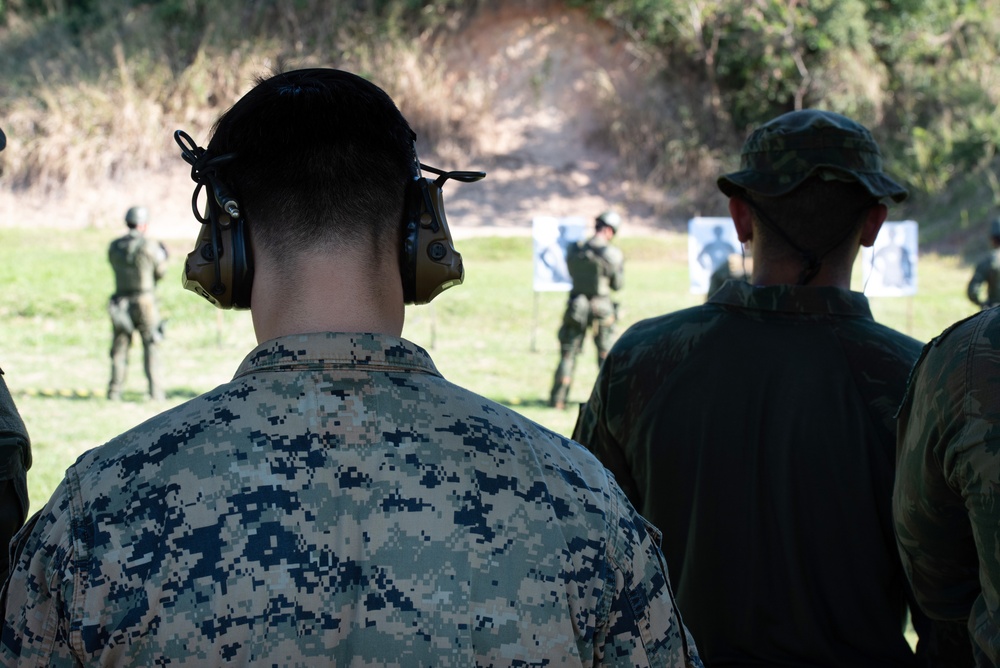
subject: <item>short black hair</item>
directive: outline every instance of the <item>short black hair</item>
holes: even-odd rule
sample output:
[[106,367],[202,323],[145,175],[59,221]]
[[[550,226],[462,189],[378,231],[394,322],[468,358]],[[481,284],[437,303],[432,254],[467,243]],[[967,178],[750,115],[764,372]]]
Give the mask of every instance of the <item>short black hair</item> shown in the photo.
[[380,252],[387,243],[401,248],[403,208],[407,184],[416,173],[413,131],[388,95],[381,88],[352,73],[334,69],[318,68],[285,72],[258,79],[256,85],[218,120],[206,152],[211,157],[235,154],[220,170],[222,181],[231,188],[246,219],[250,237],[280,258],[315,248],[352,248]]

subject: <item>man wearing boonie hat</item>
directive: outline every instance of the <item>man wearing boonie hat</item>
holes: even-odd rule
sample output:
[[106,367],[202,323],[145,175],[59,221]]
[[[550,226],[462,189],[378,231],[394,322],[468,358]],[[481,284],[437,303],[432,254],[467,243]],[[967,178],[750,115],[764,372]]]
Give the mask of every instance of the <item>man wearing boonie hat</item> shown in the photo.
[[[851,267],[862,245],[871,247],[888,212],[883,200],[902,201],[908,192],[884,173],[881,152],[867,129],[847,117],[826,111],[804,110],[781,115],[752,132],[742,148],[740,170],[718,178],[741,241],[753,252],[751,282],[728,280],[705,304],[641,322],[624,333],[608,355],[574,433],[612,472],[637,509],[661,531],[673,592],[707,665],[918,666],[918,661],[904,634],[908,587],[893,536],[890,504],[894,474],[895,428],[893,414],[903,395],[908,372],[921,349],[920,342],[875,322],[864,295],[850,290]],[[914,609],[914,624],[923,631],[927,619]]]

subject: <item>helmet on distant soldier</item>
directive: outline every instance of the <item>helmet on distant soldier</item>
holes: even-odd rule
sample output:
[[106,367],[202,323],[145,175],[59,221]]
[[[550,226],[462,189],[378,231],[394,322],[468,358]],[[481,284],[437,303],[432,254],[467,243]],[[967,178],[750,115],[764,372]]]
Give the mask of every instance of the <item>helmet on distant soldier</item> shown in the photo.
[[134,228],[147,222],[148,218],[148,211],[146,207],[142,206],[135,206],[128,209],[125,218],[126,223],[130,228]]
[[616,234],[621,224],[621,217],[616,211],[609,210],[600,214],[596,219],[597,227],[599,228],[603,226],[611,228]]

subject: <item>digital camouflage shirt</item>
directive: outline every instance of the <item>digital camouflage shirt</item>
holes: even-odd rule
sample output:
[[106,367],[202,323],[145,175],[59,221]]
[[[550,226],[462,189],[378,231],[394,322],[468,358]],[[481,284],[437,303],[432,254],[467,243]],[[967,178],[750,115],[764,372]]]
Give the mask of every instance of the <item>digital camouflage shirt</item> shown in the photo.
[[381,336],[320,333],[272,339],[250,353],[231,382],[158,416],[83,456],[70,469],[47,505],[19,537],[20,556],[6,592],[7,610],[0,648],[5,665],[168,665],[381,666],[702,665],[675,607],[656,539],[602,466],[586,450],[501,406],[443,380],[424,350],[401,339]]
[[934,618],[967,622],[977,666],[1000,666],[1000,494],[1000,309],[991,309],[955,325],[925,347],[924,354],[914,370],[905,399],[899,411],[898,466],[893,507],[899,550],[919,604]]

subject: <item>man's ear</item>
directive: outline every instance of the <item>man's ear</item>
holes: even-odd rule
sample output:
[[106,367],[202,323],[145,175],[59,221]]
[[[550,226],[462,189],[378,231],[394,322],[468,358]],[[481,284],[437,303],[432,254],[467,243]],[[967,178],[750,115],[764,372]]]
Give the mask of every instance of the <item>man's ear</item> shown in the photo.
[[737,196],[729,198],[729,210],[734,223],[738,238],[741,243],[746,243],[752,241],[753,235],[753,230],[751,210],[749,204],[744,200]]
[[861,245],[865,247],[872,247],[883,224],[887,217],[888,208],[885,204],[879,202],[868,210],[865,215],[865,219],[862,225],[860,241]]

